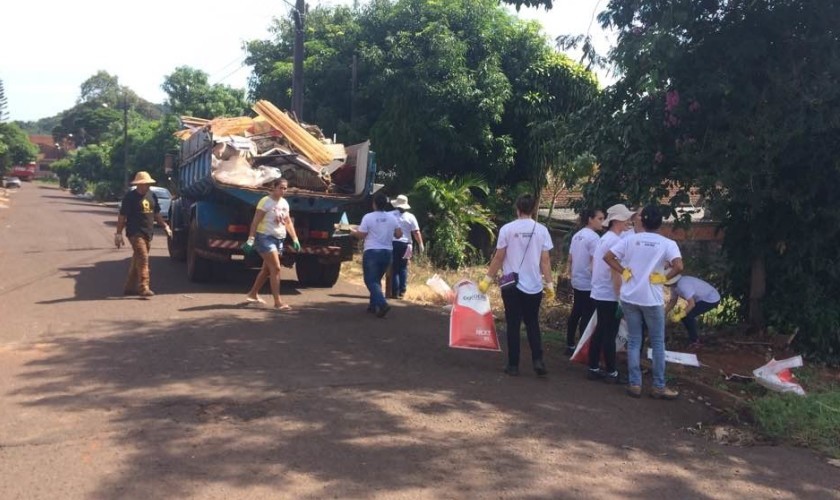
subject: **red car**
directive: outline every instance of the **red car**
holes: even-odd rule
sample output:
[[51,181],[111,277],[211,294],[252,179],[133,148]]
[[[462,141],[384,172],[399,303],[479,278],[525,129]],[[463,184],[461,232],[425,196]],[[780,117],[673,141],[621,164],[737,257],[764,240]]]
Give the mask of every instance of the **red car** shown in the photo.
[[31,162],[26,165],[17,165],[12,167],[11,175],[17,177],[21,180],[26,181],[31,181],[34,177],[36,173],[37,169],[37,165],[35,162]]

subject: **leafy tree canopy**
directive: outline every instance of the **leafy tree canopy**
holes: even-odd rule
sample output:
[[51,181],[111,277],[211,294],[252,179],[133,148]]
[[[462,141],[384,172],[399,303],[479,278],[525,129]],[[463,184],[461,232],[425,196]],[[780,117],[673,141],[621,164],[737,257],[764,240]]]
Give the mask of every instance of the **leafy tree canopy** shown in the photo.
[[[345,143],[371,138],[375,146],[381,166],[395,174],[393,188],[408,189],[422,175],[456,176],[479,173],[493,186],[530,177],[531,173],[527,127],[542,112],[565,112],[582,104],[578,100],[589,93],[568,91],[580,87],[595,90],[594,78],[548,46],[535,23],[521,22],[492,0],[466,0],[462,2],[431,2],[423,0],[374,0],[360,9],[315,7],[307,16],[304,119],[322,126],[328,134],[336,132]],[[293,29],[290,20],[279,20],[274,27],[274,40],[249,42],[247,62],[255,67],[250,84],[251,98],[266,98],[285,108],[290,100]]]
[[840,101],[839,4],[830,1],[762,0],[743,2],[717,0],[658,2],[612,0],[598,19],[620,33],[611,58],[623,76],[579,120],[578,145],[589,143],[602,167],[588,196],[605,204],[625,198],[633,202],[659,198],[669,184],[700,189],[726,228],[726,248],[732,264],[731,289],[749,301],[751,320],[788,329],[799,328],[801,344],[825,356],[840,360],[840,308],[833,299],[840,291],[840,268],[833,250],[840,242],[840,213],[835,200],[840,184]]
[[172,112],[179,115],[188,115],[203,118],[212,118],[222,116],[241,116],[247,114],[249,108],[245,98],[245,91],[220,84],[209,84],[207,73],[187,66],[183,66],[175,69],[173,73],[165,77],[162,88],[168,97],[166,103]]
[[37,156],[38,150],[37,146],[30,142],[27,134],[17,125],[13,123],[0,123],[0,170],[4,171],[13,165],[24,164],[35,160]]

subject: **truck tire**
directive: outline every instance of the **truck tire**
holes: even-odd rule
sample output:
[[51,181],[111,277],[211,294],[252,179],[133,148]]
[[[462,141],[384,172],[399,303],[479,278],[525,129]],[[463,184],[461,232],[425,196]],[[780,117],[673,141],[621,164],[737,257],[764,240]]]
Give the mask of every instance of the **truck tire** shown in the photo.
[[[187,253],[187,236],[183,230],[175,231],[173,228],[173,237],[167,239],[168,254],[173,261],[182,262],[186,261]],[[170,205],[168,214],[170,227],[175,228],[181,228],[183,225],[180,215],[180,200],[174,200]]]
[[182,235],[173,234],[173,237],[167,239],[168,253],[172,261],[183,262],[187,260],[187,246]]
[[172,238],[167,238],[167,246],[170,259],[177,262],[183,262],[187,260],[187,242],[182,230],[178,232],[173,232]]
[[190,281],[202,283],[210,281],[212,274],[212,261],[204,258],[197,254],[196,249],[198,242],[198,234],[197,221],[193,218],[190,224],[189,233],[187,239],[186,257],[187,265],[187,276]]
[[340,274],[341,262],[327,263],[320,263],[317,256],[307,255],[301,255],[296,258],[295,265],[297,275],[299,283],[304,286],[317,287],[333,287],[337,282]]

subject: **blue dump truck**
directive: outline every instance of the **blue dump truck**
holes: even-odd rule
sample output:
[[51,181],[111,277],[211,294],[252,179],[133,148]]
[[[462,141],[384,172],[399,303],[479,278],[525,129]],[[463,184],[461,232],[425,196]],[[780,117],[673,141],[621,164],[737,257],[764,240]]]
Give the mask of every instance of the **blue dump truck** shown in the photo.
[[[223,182],[214,173],[219,161],[214,156],[214,149],[219,143],[213,136],[212,129],[208,126],[196,131],[182,143],[179,160],[170,173],[177,196],[171,203],[169,214],[173,237],[168,240],[169,255],[173,260],[185,262],[188,279],[195,282],[205,282],[221,278],[227,268],[234,266],[250,268],[261,266],[261,258],[255,254],[244,254],[241,247],[247,238],[256,205],[262,197],[268,194],[268,189],[259,187],[244,187]],[[304,286],[331,287],[337,282],[342,261],[351,260],[356,246],[346,225],[340,223],[344,211],[352,205],[366,203],[374,189],[375,155],[369,149],[369,142],[343,148],[347,156],[333,177],[341,179],[341,186],[329,185],[316,190],[295,185],[293,171],[288,169],[281,174],[291,181],[285,197],[290,206],[291,214],[302,249],[296,252],[287,244],[281,261],[285,267],[295,266],[299,283]],[[296,154],[286,151],[275,155],[294,161]]]

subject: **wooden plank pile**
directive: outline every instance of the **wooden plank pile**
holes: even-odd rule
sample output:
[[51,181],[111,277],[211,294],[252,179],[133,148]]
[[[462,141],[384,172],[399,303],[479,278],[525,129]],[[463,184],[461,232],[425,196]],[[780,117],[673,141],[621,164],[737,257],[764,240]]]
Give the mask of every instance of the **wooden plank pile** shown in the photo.
[[[224,178],[226,182],[240,177],[250,185],[256,177],[255,172],[237,171],[249,168],[255,169],[276,168],[293,188],[323,192],[354,193],[354,185],[336,185],[332,180],[331,174],[343,167],[347,168],[347,154],[343,145],[330,143],[317,126],[301,124],[267,100],[259,100],[253,107],[257,117],[219,117],[211,120],[188,116],[181,116],[181,122],[186,129],[174,134],[182,140],[188,139],[197,129],[209,128],[217,145],[225,144],[230,147],[214,147],[214,164],[224,168]],[[231,146],[243,157],[235,162],[235,168],[231,167]]]

